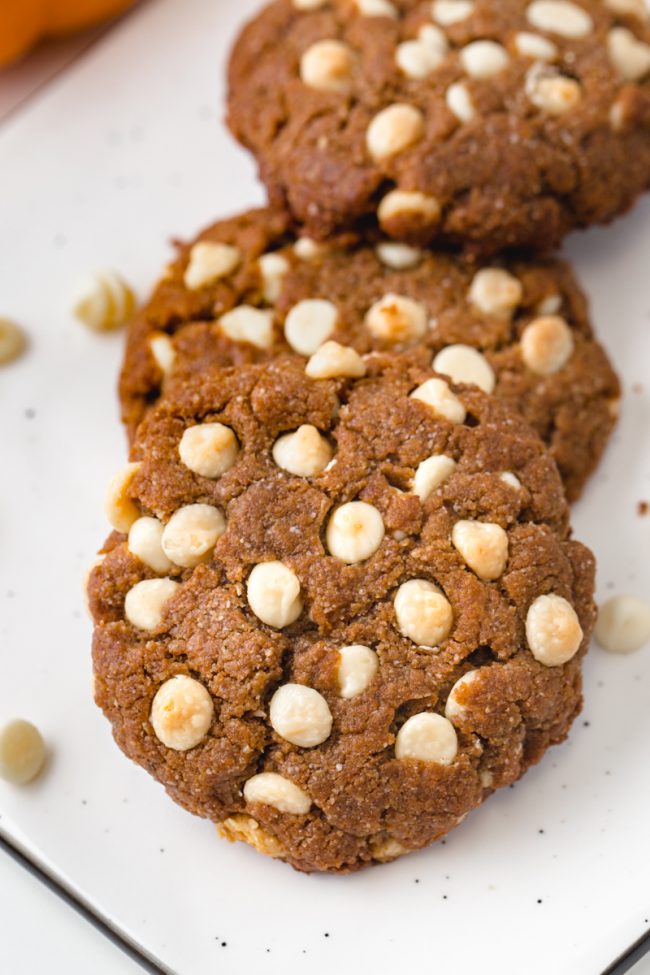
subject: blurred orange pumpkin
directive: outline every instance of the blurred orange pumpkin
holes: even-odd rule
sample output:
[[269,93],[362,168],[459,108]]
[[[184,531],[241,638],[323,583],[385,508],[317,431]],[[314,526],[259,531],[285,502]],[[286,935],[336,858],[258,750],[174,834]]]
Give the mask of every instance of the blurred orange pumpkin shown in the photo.
[[130,6],[133,0],[0,0],[0,66],[9,63],[24,54],[41,38],[59,35],[81,29],[110,16],[115,15]]

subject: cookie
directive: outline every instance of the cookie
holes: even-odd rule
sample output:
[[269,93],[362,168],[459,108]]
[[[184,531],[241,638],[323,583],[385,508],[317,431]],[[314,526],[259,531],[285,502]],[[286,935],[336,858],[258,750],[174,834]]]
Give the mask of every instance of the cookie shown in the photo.
[[492,253],[515,246],[550,249],[571,229],[607,222],[630,207],[637,196],[650,185],[650,26],[644,0],[371,0],[275,0],[245,28],[233,52],[229,72],[229,122],[232,132],[258,159],[261,176],[275,205],[288,205],[309,234],[322,240],[334,231],[376,219],[389,236],[415,243],[445,241]]
[[545,447],[520,416],[476,387],[452,385],[415,361],[376,352],[364,359],[347,349],[327,378],[313,378],[300,356],[232,369],[208,369],[171,389],[143,420],[133,445],[131,466],[112,483],[108,507],[117,527],[90,576],[88,593],[95,624],[93,651],[96,701],[110,720],[118,746],[164,785],[171,797],[193,813],[212,819],[227,838],[243,840],[301,870],[348,871],[419,849],[447,833],[496,789],[513,782],[553,744],[563,741],[581,705],[581,663],[593,624],[594,558],[568,534],[568,511],[557,469]]
[[[550,447],[571,498],[575,500],[600,458],[615,423],[620,392],[618,381],[601,346],[594,339],[584,298],[566,261],[539,258],[535,261],[477,262],[442,252],[425,251],[383,240],[372,244],[345,237],[327,246],[291,236],[286,218],[272,211],[256,211],[210,227],[193,244],[184,247],[131,329],[121,385],[124,419],[132,432],[161,389],[214,365],[237,365],[291,351],[310,357],[326,340],[353,347],[357,352],[419,350],[419,362],[461,381],[474,381],[521,411]],[[216,278],[207,261],[211,252],[220,270]]]

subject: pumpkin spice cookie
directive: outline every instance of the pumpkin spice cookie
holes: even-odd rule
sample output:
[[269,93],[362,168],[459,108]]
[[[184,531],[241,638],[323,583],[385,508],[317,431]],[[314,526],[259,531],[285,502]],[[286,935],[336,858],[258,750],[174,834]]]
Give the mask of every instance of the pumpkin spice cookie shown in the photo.
[[275,0],[245,28],[232,54],[229,73],[229,124],[235,136],[255,154],[273,203],[289,207],[310,234],[322,240],[333,232],[376,218],[386,233],[409,242],[447,241],[490,254],[516,245],[548,250],[573,228],[607,222],[630,207],[637,196],[650,186],[650,24],[643,0],[401,0]]
[[563,740],[581,706],[581,663],[593,624],[593,557],[568,535],[568,511],[556,467],[538,437],[510,407],[473,386],[453,385],[413,360],[337,346],[305,358],[295,356],[235,369],[211,369],[175,385],[146,416],[137,433],[129,467],[112,481],[107,507],[115,530],[88,582],[94,622],[95,693],[121,749],[158,779],[178,803],[218,824],[220,831],[304,870],[348,871],[420,848],[447,833],[494,790],[514,781],[552,745]]
[[216,224],[183,249],[131,328],[121,385],[124,419],[132,432],[161,390],[211,366],[238,365],[292,351],[307,357],[328,341],[352,347],[356,352],[418,350],[418,361],[458,381],[474,382],[518,409],[548,444],[561,471],[570,500],[576,498],[601,456],[614,425],[620,389],[604,350],[594,339],[584,298],[566,262],[555,259],[479,263],[441,252],[424,251],[385,240],[372,244],[343,238],[327,246],[291,236],[286,217],[264,209]]

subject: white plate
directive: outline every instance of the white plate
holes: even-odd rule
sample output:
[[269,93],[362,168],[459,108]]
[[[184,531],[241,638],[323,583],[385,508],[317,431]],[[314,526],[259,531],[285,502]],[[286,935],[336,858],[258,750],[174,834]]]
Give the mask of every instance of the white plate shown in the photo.
[[[445,843],[387,866],[344,878],[308,876],[215,838],[214,828],[176,808],[150,778],[120,755],[91,699],[90,628],[80,596],[83,571],[107,531],[101,511],[104,484],[125,455],[114,390],[123,337],[94,337],[70,319],[69,294],[77,274],[92,268],[117,267],[145,294],[168,254],[164,239],[264,199],[251,162],[220,126],[224,56],[237,26],[258,1],[159,0],[133,15],[0,131],[0,312],[23,321],[34,339],[29,356],[0,374],[0,716],[29,716],[41,726],[53,748],[51,766],[39,782],[22,791],[0,786],[1,826],[152,953],[182,975],[293,971],[393,971],[397,966],[505,973],[595,975],[649,926],[650,898],[644,867],[650,860],[650,781],[646,748],[650,739],[650,652],[617,659],[595,649],[586,662],[586,708],[568,743],[554,751],[513,790],[505,790],[472,815]],[[612,228],[572,238],[568,249],[592,297],[595,320],[627,384],[621,425],[599,474],[575,512],[576,534],[594,547],[600,562],[599,590],[650,594],[650,519],[637,515],[637,502],[650,498],[648,363],[650,358],[650,200]]]

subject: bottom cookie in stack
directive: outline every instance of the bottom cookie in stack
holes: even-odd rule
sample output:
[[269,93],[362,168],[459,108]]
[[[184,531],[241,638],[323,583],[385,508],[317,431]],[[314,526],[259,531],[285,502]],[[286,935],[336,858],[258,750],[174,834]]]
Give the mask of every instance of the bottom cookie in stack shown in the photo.
[[594,560],[586,548],[571,539],[562,485],[549,451],[516,412],[475,387],[451,384],[413,357],[376,353],[363,357],[345,347],[328,356],[288,357],[235,369],[211,369],[172,385],[138,427],[131,464],[111,486],[110,511],[116,528],[88,582],[94,622],[95,693],[121,749],[165,786],[172,798],[194,813],[209,818],[231,839],[240,838],[304,871],[349,871],[423,847],[446,834],[496,789],[516,781],[550,746],[564,740],[581,705],[581,665],[593,624]]

